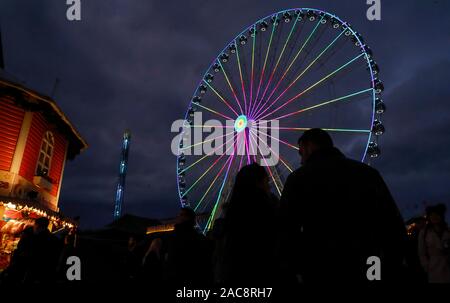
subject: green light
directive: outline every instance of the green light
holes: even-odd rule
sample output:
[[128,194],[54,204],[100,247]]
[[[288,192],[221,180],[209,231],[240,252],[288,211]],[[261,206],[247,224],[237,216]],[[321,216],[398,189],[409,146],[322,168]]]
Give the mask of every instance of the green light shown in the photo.
[[234,127],[235,129],[238,133],[244,130],[247,126],[247,117],[244,115],[240,115],[235,121]]

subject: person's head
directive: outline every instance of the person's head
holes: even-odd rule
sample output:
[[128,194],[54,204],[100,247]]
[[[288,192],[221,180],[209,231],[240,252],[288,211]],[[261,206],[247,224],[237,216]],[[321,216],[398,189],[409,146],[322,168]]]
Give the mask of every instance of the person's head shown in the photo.
[[305,131],[298,141],[299,153],[301,157],[301,163],[304,164],[310,157],[313,153],[319,150],[333,148],[333,142],[331,136],[325,131],[319,128],[313,128]]
[[176,223],[177,224],[190,225],[188,226],[194,227],[196,224],[196,215],[194,210],[188,207],[183,207],[177,216]]
[[71,234],[67,233],[64,237],[64,245],[72,245],[73,241],[74,241],[74,237]]
[[48,230],[49,223],[49,219],[45,218],[46,217],[43,217],[36,219],[34,223],[33,230],[35,234],[38,234],[47,230]]
[[426,211],[429,222],[434,225],[439,225],[445,223],[445,218],[446,206],[443,204],[438,204],[436,205],[427,207]]
[[264,167],[263,167],[258,164],[254,163],[249,165],[244,166],[238,173],[236,177],[234,187],[234,191],[253,191],[257,189],[261,190],[267,194],[270,194],[269,177]]
[[21,236],[21,238],[28,238],[32,236],[34,230],[32,226],[28,226],[22,231]]
[[424,217],[420,217],[416,220],[415,224],[416,222],[416,228],[419,230],[423,229],[426,225],[426,219]]
[[134,236],[130,236],[128,239],[128,248],[132,249],[133,248],[137,245],[137,240]]

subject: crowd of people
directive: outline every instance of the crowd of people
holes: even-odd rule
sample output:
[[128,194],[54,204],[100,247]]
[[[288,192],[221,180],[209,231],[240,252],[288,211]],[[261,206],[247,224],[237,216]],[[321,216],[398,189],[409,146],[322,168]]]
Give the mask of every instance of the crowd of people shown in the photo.
[[62,238],[62,240],[49,231],[49,219],[42,217],[35,220],[34,225],[25,229],[22,233],[16,249],[13,254],[8,268],[0,274],[0,284],[17,283],[45,283],[55,281],[61,277],[65,277],[65,265],[67,257],[73,255],[74,240],[74,236],[73,232],[66,233]]
[[[271,193],[268,176],[265,168],[255,163],[243,167],[237,174],[229,201],[223,205],[223,215],[215,221],[212,229],[205,235],[197,230],[195,212],[189,208],[181,208],[174,230],[163,237],[153,237],[143,251],[137,250],[138,244],[134,237],[130,237],[127,253],[123,260],[125,270],[124,279],[176,285],[264,285],[332,282],[330,283],[367,282],[368,258],[374,256],[379,257],[381,268],[381,282],[439,282],[450,283],[450,233],[445,220],[445,205],[439,205],[427,208],[426,218],[416,224],[415,229],[408,234],[402,217],[383,179],[374,168],[346,157],[335,147],[328,133],[320,129],[311,129],[301,136],[297,144],[303,165],[288,177],[280,201]],[[49,280],[51,275],[58,273],[58,258],[50,254],[55,244],[45,225],[44,219],[38,219],[34,230],[25,230],[6,276],[10,279],[24,281],[38,281]]]
[[150,277],[154,281],[163,281],[182,284],[191,283],[229,285],[240,285],[268,283],[296,284],[300,282],[310,283],[321,282],[367,282],[368,258],[372,256],[379,257],[381,264],[381,281],[392,282],[450,282],[449,230],[445,221],[445,207],[441,205],[428,208],[423,228],[412,235],[407,234],[404,221],[383,179],[375,169],[360,162],[348,159],[335,147],[328,133],[320,129],[312,129],[304,133],[298,142],[302,166],[288,177],[280,201],[271,193],[268,176],[265,169],[257,164],[246,165],[237,174],[230,200],[223,207],[224,216],[216,220],[213,228],[204,237],[195,229],[195,213],[189,208],[182,209],[173,233],[165,239],[154,238],[142,260],[142,277]]

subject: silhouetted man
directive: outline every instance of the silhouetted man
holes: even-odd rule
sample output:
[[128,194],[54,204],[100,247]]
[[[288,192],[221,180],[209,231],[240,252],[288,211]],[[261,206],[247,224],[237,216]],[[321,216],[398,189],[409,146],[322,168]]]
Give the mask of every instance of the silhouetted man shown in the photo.
[[295,273],[301,275],[304,282],[347,282],[368,281],[366,274],[371,265],[366,264],[369,256],[378,256],[381,260],[381,280],[388,281],[397,279],[401,271],[406,240],[406,233],[402,218],[394,201],[382,178],[376,170],[360,162],[346,158],[334,145],[328,133],[320,129],[312,129],[305,132],[298,141],[302,166],[291,174],[288,178],[283,191],[281,201],[282,212],[288,236],[284,240],[283,254],[288,254],[287,268],[294,269]]
[[168,236],[166,247],[167,252],[165,258],[166,281],[175,285],[208,285],[212,280],[212,248],[205,236],[196,230],[196,215],[193,209],[183,207],[177,217],[177,221],[173,233]]
[[43,283],[47,283],[56,280],[56,271],[58,263],[58,258],[60,254],[60,245],[56,237],[48,230],[49,222],[47,218],[43,217],[35,220],[33,231],[32,245],[30,247],[30,266],[27,273],[26,282]]

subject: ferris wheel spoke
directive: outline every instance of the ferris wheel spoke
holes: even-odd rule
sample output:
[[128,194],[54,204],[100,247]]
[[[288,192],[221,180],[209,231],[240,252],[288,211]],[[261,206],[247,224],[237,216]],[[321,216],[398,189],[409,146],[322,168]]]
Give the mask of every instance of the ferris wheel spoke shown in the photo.
[[[268,88],[270,85],[274,75],[277,70],[278,67],[282,57],[289,42],[293,32],[296,26],[298,19],[299,18],[295,18],[295,20],[286,40],[275,65],[269,77],[269,79],[266,86],[260,99],[263,100],[267,92]],[[257,109],[258,108],[254,109],[257,110]]]
[[226,119],[231,120],[235,120],[229,117],[230,116],[224,115],[224,114],[210,108],[200,104],[201,103],[196,103],[196,105],[204,109],[208,110],[208,111],[218,115]]
[[230,102],[226,101],[224,97],[214,89],[212,85],[207,81],[203,80],[203,81],[215,94],[223,103],[227,105],[227,106],[232,112],[238,116],[240,115],[235,111],[235,109],[228,103]]
[[243,156],[241,156],[238,169],[239,170],[242,168]]
[[227,133],[223,135],[218,136],[210,139],[205,140],[201,142],[196,143],[179,149],[181,150],[181,151],[189,149],[196,146],[201,145],[205,143],[213,141],[219,138],[222,138],[231,134],[234,133],[234,129],[233,131]]
[[264,134],[275,140],[281,143],[298,151],[299,149],[298,147],[289,143],[285,141],[275,137],[266,133]]
[[[271,170],[269,165],[268,164],[266,159],[263,156],[261,157],[264,161],[266,165],[267,170],[268,170],[271,177],[278,192],[281,197],[281,190],[280,190],[276,181]],[[261,154],[261,155],[263,154],[260,147],[257,143],[255,139],[253,138],[258,149]]]
[[232,157],[232,159],[229,163],[225,176],[220,189],[214,206],[211,214],[205,227],[204,231],[205,233],[207,229],[209,229],[212,223],[212,219],[213,219],[217,210],[218,205],[227,179],[228,179],[228,177],[231,165],[234,161],[235,156],[234,154],[230,157]]
[[312,106],[287,114],[274,118],[274,120],[280,120],[284,118],[314,109],[330,104],[340,101],[349,99],[356,96],[369,92],[373,92],[373,88],[370,88],[363,90],[344,96],[332,99]]
[[[232,127],[234,130],[234,126],[224,126],[214,125],[210,127],[222,129],[229,128],[231,129]],[[190,125],[191,128],[203,128],[209,126],[207,125]]]
[[244,113],[247,114],[247,102],[245,89],[244,84],[244,80],[242,74],[242,70],[240,60],[239,49],[238,45],[235,40],[236,48],[236,54],[238,66],[239,74],[240,75],[241,87],[244,100]]
[[[253,157],[253,162],[256,162],[256,150],[254,148],[253,144],[250,144],[250,150],[252,154],[251,154]],[[250,132],[249,133],[250,139],[251,139],[252,139],[252,135],[254,135],[253,131],[252,133],[251,130],[252,130],[250,127]],[[250,141],[252,141],[250,140],[248,140]]]
[[254,132],[254,130],[251,130],[253,134],[257,137],[259,141],[263,142],[275,156],[276,157],[280,160],[291,173],[293,172],[293,170],[286,162],[288,161],[283,160],[282,157],[271,148],[266,141],[265,141],[260,137],[259,137],[257,133]]
[[[261,112],[258,116],[262,115],[274,105],[290,88],[307,72],[322,56],[326,51],[331,48],[334,44],[344,33],[344,31],[342,31],[331,43],[327,45],[311,63],[296,77],[280,95],[268,106]],[[364,54],[360,54],[357,58],[361,57]]]
[[[249,165],[251,163],[249,149],[249,142],[248,142],[250,138],[250,134],[246,132],[244,132],[245,147],[247,156],[247,165]],[[248,139],[247,137],[248,135]]]
[[197,211],[199,207],[202,203],[209,192],[214,185],[217,180],[221,174],[223,170],[224,170],[228,163],[232,158],[233,157],[229,157],[223,165],[219,172],[218,172],[213,180],[206,191],[201,198],[197,204],[194,209],[194,211]]
[[222,63],[218,60],[219,63],[223,74],[224,74],[225,79],[236,102],[237,103],[241,113],[242,114],[244,113],[242,108],[241,103],[238,98],[235,90],[231,83]]
[[[341,132],[360,133],[370,133],[371,131],[370,129],[366,130],[367,129],[357,129],[337,128],[320,128],[323,130],[330,132]],[[272,129],[283,130],[302,131],[306,131],[312,129],[312,128],[292,127],[269,127],[259,126],[259,128],[264,129]]]
[[[221,148],[226,145],[233,140],[234,140],[234,137],[232,138],[226,142],[215,148],[214,149],[212,152],[207,154],[190,165],[181,171],[180,170],[179,175],[187,171],[205,159],[215,154],[213,153],[217,151]],[[204,141],[201,143],[206,143],[206,141]],[[214,141],[212,140],[211,140],[209,141]],[[229,134],[231,134],[230,132]],[[218,136],[217,138],[219,138]]]
[[282,193],[282,189],[280,189],[279,185],[278,185],[272,172],[272,167],[267,165],[267,161],[263,158],[266,163],[266,169],[268,170],[271,177],[275,186],[280,197],[281,197]]
[[[284,72],[282,76],[274,88],[269,95],[267,99],[267,103],[268,102],[278,88],[281,83],[284,79],[298,58],[307,44],[308,44],[310,40],[317,30],[317,29],[321,23],[322,17],[317,23],[307,38],[304,42],[300,49],[296,54],[293,59]],[[259,111],[259,110],[260,109],[256,110]]]
[[333,76],[363,56],[364,56],[364,53],[360,54],[341,66],[315,83],[304,90],[298,94],[291,98],[283,104],[274,110],[263,116],[264,112],[260,114],[257,118],[258,119],[263,119],[275,113],[287,105],[300,97],[323,82],[329,78]]
[[[267,48],[265,57],[263,67],[261,70],[261,73],[255,99],[254,100],[253,104],[255,107],[256,102],[257,102],[261,86],[262,82],[264,76],[267,63],[268,56],[270,52],[271,46],[273,40],[273,36],[277,25],[276,21],[273,25],[271,34],[269,40],[268,46]],[[278,14],[276,14],[276,19],[278,18]],[[254,109],[250,109],[251,113],[253,110]]]
[[233,146],[231,146],[231,147],[227,149],[228,150],[217,159],[215,161],[197,180],[191,185],[181,197],[182,198],[186,196],[198,183],[198,182],[202,180],[211,169],[217,165],[217,164],[227,153]]
[[250,111],[252,103],[253,91],[254,73],[254,69],[255,53],[256,32],[256,25],[254,25],[253,28],[254,32],[252,46],[251,66],[251,74],[250,87],[249,106],[249,111]]

